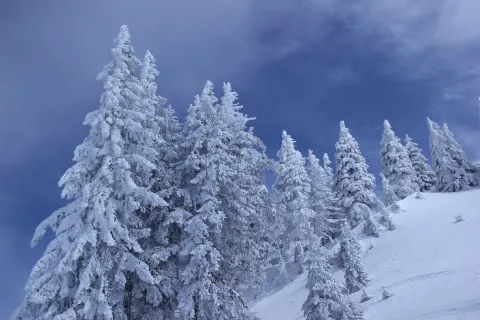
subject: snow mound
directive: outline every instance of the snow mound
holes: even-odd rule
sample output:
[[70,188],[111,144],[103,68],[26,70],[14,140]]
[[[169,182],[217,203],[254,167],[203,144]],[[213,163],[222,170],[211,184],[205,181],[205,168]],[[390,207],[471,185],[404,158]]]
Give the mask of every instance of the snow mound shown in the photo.
[[[425,199],[417,199],[412,195],[398,203],[405,211],[394,215],[394,220],[397,226],[397,230],[383,232],[380,238],[361,240],[365,253],[364,264],[372,280],[366,290],[373,298],[360,305],[367,320],[480,320],[480,189],[454,193],[425,193]],[[301,307],[307,296],[306,284],[306,275],[301,275],[282,289],[253,305],[252,309],[261,320],[300,320],[304,319]],[[382,300],[383,286],[394,295],[390,298]],[[351,296],[357,303],[361,298],[361,292]],[[343,281],[343,273],[339,270],[334,276]],[[462,216],[463,220],[458,221],[457,216]]]

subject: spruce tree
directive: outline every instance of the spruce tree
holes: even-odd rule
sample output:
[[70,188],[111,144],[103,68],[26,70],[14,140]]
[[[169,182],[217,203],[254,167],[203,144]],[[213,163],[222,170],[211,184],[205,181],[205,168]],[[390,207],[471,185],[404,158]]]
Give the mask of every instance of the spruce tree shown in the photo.
[[344,220],[343,212],[338,200],[335,196],[332,189],[331,170],[328,166],[329,163],[328,156],[324,155],[324,167],[320,166],[319,159],[309,149],[308,162],[308,172],[311,183],[311,189],[312,207],[316,214],[314,221],[314,227],[316,235],[320,237],[324,243],[330,239],[334,238],[340,234],[340,230]]
[[347,216],[347,220],[352,228],[356,227],[359,223],[366,222],[365,231],[369,234],[379,234],[372,216],[372,212],[382,209],[382,204],[373,191],[375,187],[375,179],[373,175],[368,172],[368,166],[360,151],[357,141],[350,134],[343,121],[340,121],[340,133],[338,142],[336,144],[336,173],[334,183],[334,191],[342,206]]
[[159,73],[156,67],[155,57],[147,50],[140,71],[140,79],[145,91],[145,96],[143,100],[143,108],[149,111],[149,117],[144,120],[154,125],[157,137],[163,141],[156,149],[158,155],[153,176],[152,190],[166,201],[168,205],[156,209],[149,213],[146,220],[149,227],[152,231],[151,237],[143,240],[145,249],[141,256],[142,260],[148,264],[155,280],[155,285],[143,282],[135,282],[132,287],[132,299],[134,307],[132,318],[139,318],[147,320],[154,319],[172,319],[176,306],[176,298],[179,283],[177,278],[178,266],[177,259],[182,220],[178,221],[174,212],[176,208],[178,181],[171,163],[177,161],[178,139],[179,125],[172,108],[166,106],[166,99],[157,95],[156,77]]
[[361,312],[345,292],[345,287],[334,278],[332,268],[328,262],[326,257],[327,253],[323,247],[319,246],[314,246],[312,250],[309,269],[306,286],[309,291],[307,298],[302,307],[306,320],[329,320],[333,319],[352,320],[364,320],[363,316]]
[[368,275],[364,268],[361,255],[362,253],[360,244],[351,231],[348,225],[344,225],[342,229],[342,238],[340,244],[340,257],[342,266],[345,271],[345,284],[349,293],[354,293],[364,288],[368,283]]
[[422,154],[422,150],[418,146],[407,134],[405,140],[405,147],[407,151],[408,156],[416,172],[417,176],[417,182],[419,186],[419,191],[424,192],[433,191],[435,187],[436,181],[435,174],[431,167],[427,162],[426,157]]
[[229,166],[229,169],[220,182],[218,195],[221,200],[221,208],[225,215],[222,234],[218,242],[218,248],[224,259],[221,268],[222,276],[228,284],[241,294],[247,291],[260,291],[264,281],[265,251],[267,247],[266,240],[266,226],[268,222],[266,217],[268,192],[264,184],[263,170],[267,169],[268,161],[264,146],[260,139],[254,135],[253,128],[247,127],[248,123],[255,118],[250,118],[240,112],[242,108],[237,102],[237,93],[232,90],[230,83],[225,83],[223,87],[223,95],[218,107],[219,127],[222,132],[222,142],[228,155],[228,162],[221,164],[220,171]]
[[449,129],[446,123],[443,123],[442,127],[442,131],[445,138],[447,147],[452,158],[457,162],[458,166],[464,169],[465,173],[464,179],[466,184],[470,187],[478,185],[477,176],[477,172],[475,166],[468,160],[465,152],[459,143],[455,139],[453,133]]
[[273,191],[275,199],[278,214],[284,217],[285,225],[285,231],[282,236],[286,257],[294,256],[295,262],[303,263],[304,259],[303,254],[310,244],[310,239],[314,234],[311,222],[315,215],[310,203],[311,185],[310,180],[305,167],[305,161],[300,152],[295,149],[295,141],[283,130],[282,137],[282,145],[277,155],[279,159],[277,166],[277,177],[273,187]]
[[331,190],[332,187],[333,189],[333,180],[334,176],[333,173],[333,169],[330,167],[331,163],[331,162],[327,153],[324,153],[323,158],[323,166],[326,176],[327,182],[327,186],[329,186]]
[[382,172],[388,180],[398,198],[402,199],[419,190],[417,182],[417,175],[415,170],[405,148],[401,143],[399,138],[394,133],[388,120],[385,120],[381,143],[381,160]]
[[84,124],[90,127],[90,134],[75,150],[74,160],[76,164],[65,172],[59,183],[63,188],[62,197],[71,200],[66,206],[56,211],[37,227],[32,243],[34,246],[49,228],[56,234],[44,254],[33,268],[26,286],[27,294],[24,301],[12,319],[24,320],[32,319],[124,319],[133,316],[129,288],[134,280],[154,285],[155,281],[146,263],[139,258],[143,250],[140,241],[150,236],[150,230],[144,225],[143,216],[155,208],[166,205],[164,200],[150,190],[150,181],[157,157],[156,146],[160,143],[151,125],[145,119],[152,116],[151,111],[142,108],[142,100],[145,94],[142,86],[134,73],[140,62],[133,54],[128,27],[122,26],[115,40],[115,46],[112,50],[113,61],[107,65],[97,78],[104,82],[104,91],[102,95],[100,108],[87,114]]
[[439,125],[427,118],[427,122],[430,133],[430,149],[432,160],[432,166],[437,178],[436,190],[443,192],[454,192],[468,189],[473,185],[475,185],[475,181],[469,171],[470,166],[467,163],[469,162],[461,154],[458,150],[452,136],[447,132],[448,128],[443,130]]
[[223,224],[228,213],[223,211],[221,195],[221,188],[223,180],[234,174],[234,168],[227,165],[233,161],[224,143],[225,134],[220,123],[219,109],[216,104],[218,100],[213,94],[213,84],[208,80],[201,95],[195,97],[195,103],[189,107],[183,131],[185,137],[181,147],[181,159],[178,169],[181,174],[181,187],[179,191],[183,199],[183,208],[179,213],[185,217],[179,255],[180,261],[180,284],[176,314],[178,318],[187,320],[192,319],[198,320],[217,319],[221,320],[232,319],[247,319],[251,318],[241,298],[222,275],[222,266],[225,260],[218,246],[217,240],[222,238]]

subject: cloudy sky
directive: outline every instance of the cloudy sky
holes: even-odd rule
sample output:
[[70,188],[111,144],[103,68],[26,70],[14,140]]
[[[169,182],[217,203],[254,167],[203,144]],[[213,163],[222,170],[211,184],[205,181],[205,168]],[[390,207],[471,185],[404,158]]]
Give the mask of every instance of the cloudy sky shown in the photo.
[[208,78],[220,89],[222,82],[231,82],[248,114],[258,119],[252,124],[273,158],[280,144],[281,130],[285,129],[296,139],[299,149],[304,153],[311,147],[318,154],[332,152],[338,131],[338,122],[343,119],[357,138],[374,174],[379,172],[379,144],[383,119],[389,119],[395,131],[402,136],[407,132],[426,149],[428,136],[425,119],[428,115],[437,122],[447,122],[473,159],[480,159],[480,134],[478,97],[480,93],[480,27],[478,21],[480,2],[473,0],[382,0],[360,1],[308,0],[178,0],[147,0],[23,1],[5,0],[0,5],[0,281],[0,319],[7,319],[22,298],[24,283],[33,264],[45,248],[46,241],[33,250],[29,248],[30,238],[36,225],[62,204],[56,181],[72,163],[73,150],[87,134],[82,122],[86,113],[98,107],[102,84],[94,80],[96,75],[110,59],[109,50],[121,24],[127,24],[132,34],[133,45],[139,57],[148,49],[156,56],[161,73],[158,79],[159,93],[167,98],[181,117]]

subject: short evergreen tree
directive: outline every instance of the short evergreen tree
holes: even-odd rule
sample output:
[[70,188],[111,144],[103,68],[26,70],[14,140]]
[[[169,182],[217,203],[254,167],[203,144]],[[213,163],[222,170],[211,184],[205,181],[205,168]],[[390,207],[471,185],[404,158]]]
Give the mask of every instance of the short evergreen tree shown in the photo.
[[313,246],[311,262],[309,269],[306,288],[309,290],[308,296],[302,307],[306,320],[329,320],[333,319],[352,320],[364,320],[363,316],[361,312],[345,293],[345,289],[342,284],[337,281],[334,277],[332,268],[326,258],[326,252],[324,248],[320,246]]
[[49,228],[54,231],[55,237],[31,272],[26,288],[27,294],[24,301],[13,317],[18,320],[53,319],[125,319],[133,316],[129,288],[136,281],[154,284],[156,280],[152,275],[147,264],[139,258],[143,250],[141,240],[150,236],[150,231],[144,224],[143,215],[167,203],[149,189],[157,155],[155,149],[159,141],[153,128],[146,118],[152,117],[152,110],[141,108],[145,92],[134,73],[140,62],[133,54],[128,27],[122,26],[115,40],[115,46],[112,50],[113,61],[107,65],[97,78],[104,82],[104,91],[102,95],[100,108],[87,114],[84,124],[90,126],[90,132],[86,139],[76,148],[74,157],[75,165],[66,171],[58,185],[63,186],[62,197],[72,200],[66,206],[56,211],[38,226],[32,241],[34,246]]
[[[395,193],[393,189],[390,185],[388,180],[382,173],[380,174],[382,181],[382,193],[384,205],[388,208],[388,210],[392,212],[397,213],[401,211],[401,209],[398,203],[398,198]],[[385,210],[382,210],[383,213],[385,213]]]
[[363,289],[362,292],[361,300],[359,301],[362,303],[370,300],[374,297],[370,295],[365,291],[367,290]]
[[386,208],[386,207],[382,209],[380,219],[380,223],[384,226],[390,231],[392,231],[396,229],[396,226],[394,222],[390,211],[394,205],[390,206],[392,207]]
[[338,142],[336,144],[336,173],[333,188],[335,193],[341,204],[343,209],[346,213],[347,219],[352,228],[356,227],[361,222],[366,221],[369,227],[365,230],[371,234],[379,233],[377,229],[375,232],[375,224],[372,217],[372,213],[382,208],[383,205],[374,193],[375,183],[375,179],[373,175],[368,172],[368,166],[360,151],[357,141],[350,134],[343,121],[340,121],[340,133]]
[[435,174],[431,167],[427,162],[426,157],[422,154],[422,150],[418,146],[407,134],[405,140],[405,147],[407,151],[408,156],[417,174],[417,182],[419,186],[419,191],[424,192],[433,191],[435,187],[436,181]]
[[282,144],[278,154],[279,161],[277,165],[277,177],[273,186],[273,190],[278,214],[284,217],[285,225],[285,231],[282,237],[287,257],[293,255],[296,262],[302,263],[304,260],[303,254],[310,244],[311,238],[314,234],[311,222],[315,214],[311,207],[310,199],[311,189],[310,179],[306,170],[305,161],[300,152],[295,149],[295,141],[283,130],[282,137]]
[[364,288],[368,283],[368,275],[363,265],[361,245],[351,231],[348,225],[345,224],[342,229],[342,238],[340,244],[340,258],[342,266],[345,271],[345,284],[349,293],[353,293]]
[[393,297],[393,293],[391,293],[386,287],[382,287],[382,299],[385,300],[391,297],[392,295]]
[[405,148],[401,143],[399,138],[394,133],[388,120],[385,120],[381,143],[381,149],[380,153],[381,159],[382,172],[389,182],[396,195],[400,200],[419,190],[417,182],[417,175],[411,161]]

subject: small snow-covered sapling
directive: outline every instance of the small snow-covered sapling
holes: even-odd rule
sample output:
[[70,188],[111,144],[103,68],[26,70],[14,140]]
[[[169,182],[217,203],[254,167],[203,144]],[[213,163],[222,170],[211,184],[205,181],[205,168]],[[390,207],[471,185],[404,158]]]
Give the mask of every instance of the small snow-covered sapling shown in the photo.
[[425,199],[425,197],[421,192],[417,192],[415,198],[416,199]]
[[387,289],[384,285],[382,288],[382,296],[383,300],[390,298],[390,297],[394,294],[387,290]]
[[369,295],[364,288],[362,291],[362,294],[360,302],[361,303],[365,302],[373,298],[373,296]]

